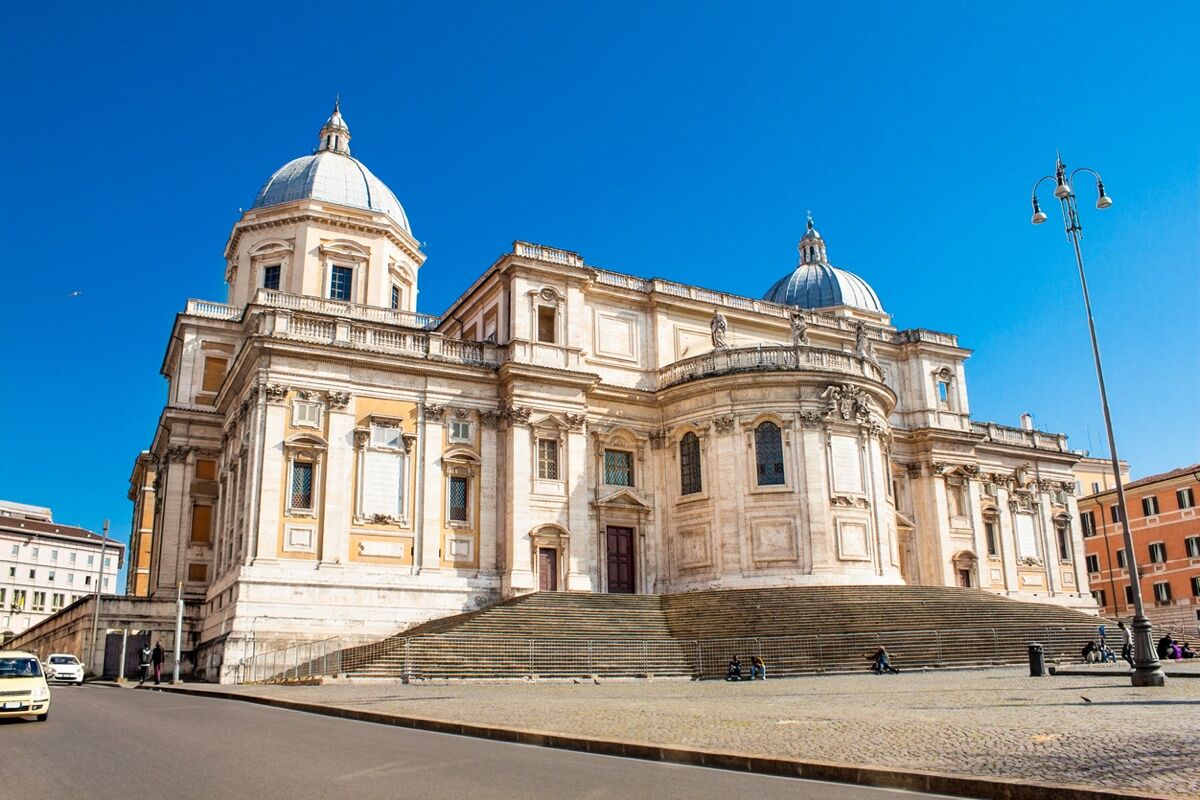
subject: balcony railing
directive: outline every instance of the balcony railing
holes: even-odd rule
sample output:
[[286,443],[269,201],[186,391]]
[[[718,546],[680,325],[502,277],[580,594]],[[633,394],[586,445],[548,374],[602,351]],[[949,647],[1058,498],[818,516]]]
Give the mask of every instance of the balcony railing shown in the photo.
[[438,333],[395,326],[334,319],[321,315],[299,312],[273,321],[269,328],[269,335],[276,338],[338,346],[367,351],[482,366],[497,366],[503,361],[503,349],[492,344],[447,338]]
[[427,330],[435,328],[440,321],[438,317],[406,311],[351,303],[310,296],[299,295],[268,289],[258,289],[252,303],[259,306],[311,312],[354,320],[360,320]]
[[188,299],[184,314],[213,319],[237,321],[241,319],[243,309],[238,307],[214,302],[195,299]]
[[870,360],[856,354],[825,348],[807,346],[797,347],[773,346],[752,348],[720,349],[672,363],[658,371],[658,388],[663,388],[693,380],[730,373],[764,371],[798,371],[835,372],[882,382],[883,375],[879,366]]
[[522,241],[513,241],[513,253],[519,256],[532,259],[566,266],[579,267],[584,267],[584,258],[577,253]]
[[1032,430],[1000,425],[990,422],[971,422],[972,432],[983,435],[991,442],[1065,453],[1072,452],[1068,447],[1066,434]]

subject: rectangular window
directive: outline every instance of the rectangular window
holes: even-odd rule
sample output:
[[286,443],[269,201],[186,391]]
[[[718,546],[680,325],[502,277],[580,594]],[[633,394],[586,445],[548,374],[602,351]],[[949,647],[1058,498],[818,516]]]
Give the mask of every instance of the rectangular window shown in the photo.
[[1100,571],[1098,555],[1094,554],[1090,554],[1086,556],[1086,568],[1089,573],[1099,573]]
[[1116,559],[1118,567],[1123,569],[1127,568],[1126,554],[1123,548],[1117,550],[1116,555]]
[[401,428],[393,425],[375,424],[371,424],[371,446],[376,448],[397,449],[401,448],[402,444],[402,433]]
[[1187,554],[1189,558],[1200,558],[1200,536],[1192,536],[1185,539],[1185,546]]
[[948,405],[949,385],[947,381],[939,380],[937,383],[937,391],[939,404],[944,407]]
[[31,609],[32,611],[37,612],[44,611],[46,600],[46,592],[34,591]]
[[1145,516],[1155,516],[1159,514],[1159,509],[1157,497],[1153,496],[1149,496],[1141,499],[1143,514]]
[[8,572],[9,577],[15,577],[16,571],[16,567],[14,566],[10,566],[9,569],[9,574]]
[[[1193,596],[1200,597],[1200,575],[1191,577],[1191,587]],[[2,595],[0,595],[0,603],[2,603]]]
[[1120,515],[1119,506],[1115,505],[1110,508],[1110,516],[1111,522],[1115,524],[1120,522]]
[[53,569],[48,572],[48,581],[50,582],[54,582],[55,580],[56,573]]
[[92,577],[89,573],[89,575],[85,575],[84,582],[85,586],[91,586],[92,582]]
[[1166,553],[1165,544],[1161,542],[1157,542],[1149,545],[1149,555],[1151,563],[1163,563],[1167,560]]
[[189,582],[200,583],[206,582],[208,569],[207,564],[201,563],[188,563],[187,579]]
[[1100,482],[1092,482],[1092,493],[1094,494],[1100,491]]
[[1059,559],[1063,562],[1070,562],[1072,557],[1069,528],[1060,524],[1056,529],[1057,542]]
[[13,596],[12,609],[16,611],[23,611],[26,604],[26,591],[14,589]]
[[31,580],[35,580],[36,578],[36,570],[34,569],[30,569],[29,572],[29,579]]
[[544,480],[559,480],[558,441],[553,439],[538,439],[538,478]]
[[999,555],[998,548],[998,544],[996,532],[996,524],[992,521],[985,521],[985,534],[987,551],[988,557],[996,557]]
[[468,420],[456,420],[450,421],[449,438],[451,442],[470,444],[473,440],[472,431],[472,423]]
[[294,427],[302,427],[319,428],[321,423],[321,404],[317,402],[297,399],[292,403],[292,423]]
[[391,290],[391,308],[398,311],[401,307],[401,292],[399,287],[395,285],[392,285]]
[[633,463],[633,455],[630,451],[610,450],[605,449],[604,454],[604,467],[605,483],[609,485],[624,486],[634,486]]
[[1171,602],[1171,592],[1169,583],[1165,582],[1158,582],[1154,584],[1154,590],[1155,600],[1159,603],[1165,604]]
[[54,593],[52,596],[52,611],[59,611],[65,604],[65,595],[61,593]]
[[262,288],[272,290],[278,290],[280,286],[281,265],[269,265],[264,267],[263,272]]
[[31,555],[33,560],[37,560],[39,556],[40,549],[36,546],[32,548]]
[[72,551],[69,555],[69,563],[73,565],[76,561],[77,553]]
[[68,573],[67,580],[68,584],[74,584],[75,577],[75,573]]
[[7,589],[3,587],[0,587],[0,610],[3,610],[5,602],[7,595]]
[[1099,590],[1093,590],[1092,594],[1094,599],[1098,606],[1102,607],[1102,608],[1106,606],[1106,595],[1104,590],[1097,589]]
[[19,555],[19,544],[13,544],[11,547],[11,555],[15,556]]
[[313,488],[314,466],[311,462],[293,461],[291,473],[291,486],[289,500],[289,507],[293,509],[311,510],[313,506]]
[[87,558],[87,566],[94,566],[95,562],[95,555],[89,554]]
[[191,542],[206,544],[211,542],[213,508],[209,505],[195,504],[193,508],[191,527]]
[[351,292],[353,273],[352,267],[334,266],[331,271],[330,279],[329,294],[330,299],[350,302],[351,298]]
[[1082,531],[1085,538],[1089,538],[1095,535],[1096,531],[1094,514],[1091,510],[1080,514]]
[[228,363],[227,358],[221,358],[209,357],[204,360],[202,383],[202,391],[208,393],[214,393],[219,391],[221,385],[225,374]]
[[106,557],[104,560],[104,569],[107,570],[111,568],[111,558]]
[[537,339],[539,342],[556,343],[556,308],[547,306],[539,306],[537,314]]
[[1187,487],[1176,491],[1178,508],[1181,510],[1191,508],[1195,505],[1193,490],[1191,487]]
[[198,480],[216,480],[216,461],[212,459],[206,459],[200,458],[196,460],[195,469],[195,475]]
[[59,551],[55,549],[51,551],[51,562],[57,562],[58,558]]
[[1125,601],[1126,605],[1133,605],[1133,590],[1131,585],[1127,585],[1124,587]]
[[469,478],[460,476],[451,476],[449,480],[449,499],[448,508],[450,522],[468,522],[468,516]]

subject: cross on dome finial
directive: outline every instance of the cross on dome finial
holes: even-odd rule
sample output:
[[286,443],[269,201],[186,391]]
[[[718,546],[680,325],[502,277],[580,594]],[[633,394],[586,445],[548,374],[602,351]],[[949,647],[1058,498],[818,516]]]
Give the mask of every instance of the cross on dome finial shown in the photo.
[[811,210],[806,210],[807,224],[807,229],[812,231],[813,227],[813,218]]
[[331,114],[324,124],[319,135],[318,151],[331,151],[347,155],[350,154],[349,142],[352,136],[340,112],[340,93],[335,96],[335,103]]

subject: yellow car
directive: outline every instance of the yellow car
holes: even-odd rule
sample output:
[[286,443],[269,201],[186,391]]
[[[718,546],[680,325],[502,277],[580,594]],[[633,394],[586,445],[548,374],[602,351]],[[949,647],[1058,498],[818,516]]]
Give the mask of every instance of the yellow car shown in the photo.
[[50,703],[50,693],[41,663],[34,654],[18,651],[0,651],[0,718],[9,717],[35,716],[39,722],[48,719]]

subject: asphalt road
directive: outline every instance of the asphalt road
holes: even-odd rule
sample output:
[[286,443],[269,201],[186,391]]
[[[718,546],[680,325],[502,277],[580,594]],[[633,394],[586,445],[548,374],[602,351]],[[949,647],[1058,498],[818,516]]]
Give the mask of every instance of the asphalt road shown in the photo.
[[107,800],[174,800],[244,798],[259,800],[347,797],[357,799],[412,797],[427,799],[476,797],[494,800],[625,798],[731,799],[910,800],[935,796],[639,761],[388,727],[224,700],[97,686],[52,688],[51,716],[46,722],[0,721],[0,798],[69,798]]

